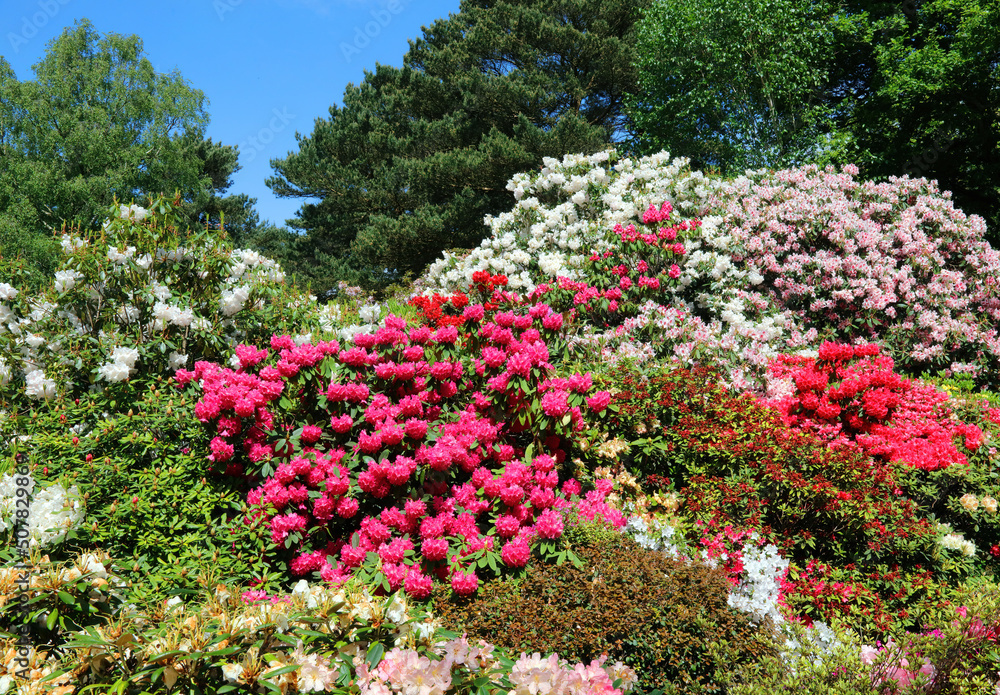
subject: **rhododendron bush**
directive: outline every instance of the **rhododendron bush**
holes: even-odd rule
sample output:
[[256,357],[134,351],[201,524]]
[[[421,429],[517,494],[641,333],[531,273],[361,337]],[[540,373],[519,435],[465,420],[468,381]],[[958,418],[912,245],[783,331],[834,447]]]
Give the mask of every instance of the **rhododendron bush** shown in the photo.
[[[509,184],[518,201],[512,212],[487,221],[493,235],[464,259],[447,256],[431,267],[425,278],[433,293],[460,290],[477,271],[504,272],[514,287],[530,289],[563,278],[604,289],[606,268],[593,260],[647,235],[685,223],[683,251],[673,258],[664,291],[650,303],[621,316],[610,333],[603,320],[581,325],[579,342],[602,351],[602,356],[648,359],[676,356],[689,365],[706,355],[723,361],[733,385],[762,391],[767,363],[780,353],[815,347],[824,339],[883,341],[899,364],[910,372],[943,368],[988,382],[1000,362],[1000,339],[994,325],[1000,316],[997,279],[1000,257],[984,239],[984,222],[955,209],[948,196],[925,179],[894,178],[883,184],[855,181],[856,167],[821,170],[814,166],[770,173],[756,172],[727,183],[686,170],[686,160],[669,161],[665,153],[637,160],[621,159],[612,152],[587,157],[567,156],[562,163],[547,159],[541,173],[518,175]],[[653,215],[666,200],[676,211],[672,220]],[[631,225],[630,239],[620,236]]]
[[572,439],[585,427],[584,413],[604,410],[608,394],[593,393],[590,375],[553,376],[546,339],[556,331],[547,304],[524,305],[514,294],[501,292],[491,297],[499,302],[465,306],[461,332],[452,324],[432,330],[390,315],[376,332],[356,334],[351,345],[328,342],[297,344],[287,336],[273,336],[269,350],[241,344],[235,351],[241,364],[235,370],[206,362],[176,373],[178,382],[196,384],[203,393],[194,414],[215,429],[210,458],[219,470],[232,475],[260,475],[266,479],[248,497],[255,514],[267,517],[273,543],[292,550],[291,574],[318,573],[328,581],[343,581],[363,568],[392,590],[402,587],[415,598],[429,595],[434,577],[448,581],[458,595],[476,591],[479,572],[526,565],[534,545],[555,554],[569,507],[584,518],[600,517],[622,525],[624,520],[604,503],[610,484],[584,494],[578,482],[560,474]]
[[[296,327],[300,333],[333,328],[333,323],[312,298],[289,287],[278,264],[252,251],[235,249],[210,231],[178,233],[174,209],[181,201],[159,199],[147,210],[134,205],[116,207],[99,234],[70,230],[62,235],[63,260],[51,286],[38,293],[3,282],[0,287],[0,403],[51,400],[59,394],[74,397],[108,387],[117,388],[124,381],[170,374],[176,369],[207,357],[217,359],[228,353],[240,339],[258,339],[283,326]],[[15,280],[21,273],[12,261],[0,261],[0,276]]]
[[[792,563],[780,586],[781,604],[795,616],[827,620],[843,615],[877,630],[915,625],[952,584],[981,568],[997,568],[1000,514],[985,511],[984,499],[993,510],[998,493],[997,466],[984,441],[998,433],[994,422],[973,425],[957,420],[944,405],[941,391],[898,376],[876,346],[822,345],[820,359],[788,358],[775,365],[780,374],[791,368],[790,394],[779,400],[780,413],[746,394],[739,396],[720,385],[718,374],[706,367],[695,370],[663,368],[644,374],[632,367],[618,367],[603,377],[613,390],[608,442],[597,453],[617,442],[618,464],[627,466],[651,489],[669,490],[684,529],[694,528],[717,539],[755,531]],[[739,548],[712,551],[715,542],[687,531],[687,542],[696,541],[728,563],[740,560]],[[662,544],[649,534],[650,521],[637,526],[647,541]],[[888,396],[901,396],[889,412],[881,410]],[[817,412],[830,399],[841,410],[826,406],[819,426]],[[676,553],[682,539],[667,544]],[[928,451],[942,446],[941,456]]]
[[857,167],[846,166],[839,172],[813,166],[783,171],[758,173],[737,179],[711,202],[713,212],[724,216],[732,262],[744,266],[754,279],[746,301],[748,312],[755,313],[754,303],[776,304],[803,324],[842,339],[863,338],[887,343],[899,363],[909,371],[939,367],[995,381],[1000,356],[998,275],[1000,271],[1000,254],[985,241],[985,221],[955,208],[948,192],[941,193],[934,182],[906,177],[878,183],[856,181]]
[[774,401],[786,425],[811,431],[835,447],[853,443],[870,455],[882,461],[899,460],[917,468],[930,471],[969,463],[963,451],[976,451],[982,446],[984,433],[978,426],[955,420],[948,405],[949,395],[931,385],[904,378],[895,373],[893,359],[882,354],[878,345],[853,346],[825,342],[819,349],[817,358],[784,358],[773,365],[772,372],[775,377],[789,379],[794,385],[794,393]]

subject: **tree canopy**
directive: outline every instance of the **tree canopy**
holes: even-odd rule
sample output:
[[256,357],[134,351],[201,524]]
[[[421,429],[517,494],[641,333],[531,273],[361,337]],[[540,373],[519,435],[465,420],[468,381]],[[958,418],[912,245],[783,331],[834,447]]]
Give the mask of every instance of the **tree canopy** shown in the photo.
[[899,3],[864,0],[749,0],[737,4],[720,0],[657,0],[640,23],[638,57],[640,89],[629,105],[644,151],[670,150],[673,154],[691,156],[696,166],[714,166],[731,175],[748,167],[775,166],[812,162],[859,165],[863,177],[876,179],[907,174],[939,180],[940,188],[953,191],[958,207],[986,217],[994,245],[1000,237],[1000,4],[992,0],[909,0]]
[[181,193],[186,221],[192,225],[218,222],[220,214],[225,213],[227,227],[241,228],[256,225],[253,201],[244,195],[223,197],[237,168],[237,149],[203,137],[208,120],[205,95],[188,84],[177,71],[158,74],[145,56],[139,36],[100,35],[88,20],[82,20],[48,44],[45,57],[33,67],[34,80],[18,81],[9,64],[0,57],[0,255],[27,254],[38,267],[47,267],[46,239],[66,221],[92,227],[102,221],[114,200],[142,203],[148,195]]
[[402,67],[377,66],[359,85],[348,85],[341,106],[331,106],[329,118],[316,120],[312,135],[298,137],[299,151],[271,162],[276,173],[266,183],[278,195],[306,200],[290,226],[305,232],[311,258],[300,268],[320,291],[342,277],[377,285],[393,271],[418,271],[447,248],[472,246],[486,235],[483,217],[510,207],[506,182],[513,174],[539,166],[544,156],[559,157],[568,152],[594,152],[625,136],[624,97],[635,88],[634,35],[643,4],[630,0],[464,0],[459,11],[424,28],[422,38],[411,42]]
[[735,3],[725,0],[672,0],[655,2],[640,24],[637,57],[639,88],[629,99],[629,107],[643,148],[652,152],[667,148],[672,154],[690,157],[697,168],[715,168],[727,172],[741,172],[746,169],[799,163],[812,158],[827,109],[821,91],[832,55],[831,32],[823,21],[829,10],[825,3],[794,0],[751,0]]

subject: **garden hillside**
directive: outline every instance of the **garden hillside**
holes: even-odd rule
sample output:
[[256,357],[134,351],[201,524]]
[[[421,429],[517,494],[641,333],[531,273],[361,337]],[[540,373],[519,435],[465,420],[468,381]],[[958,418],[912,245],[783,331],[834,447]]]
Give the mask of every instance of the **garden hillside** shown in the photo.
[[289,281],[279,263],[202,231],[183,231],[179,198],[113,206],[100,230],[71,229],[60,237],[62,261],[42,292],[25,289],[31,270],[7,260],[0,265],[0,529],[7,541],[0,583],[0,692],[261,692],[557,694],[1000,693],[1000,397],[995,393],[1000,357],[1000,256],[987,241],[984,220],[960,211],[934,181],[907,177],[868,182],[853,165],[763,170],[724,180],[663,152],[638,159],[610,150],[563,156],[509,179],[507,210],[487,218],[487,239],[471,251],[442,254],[413,285],[393,287],[379,302],[345,281],[327,305]]

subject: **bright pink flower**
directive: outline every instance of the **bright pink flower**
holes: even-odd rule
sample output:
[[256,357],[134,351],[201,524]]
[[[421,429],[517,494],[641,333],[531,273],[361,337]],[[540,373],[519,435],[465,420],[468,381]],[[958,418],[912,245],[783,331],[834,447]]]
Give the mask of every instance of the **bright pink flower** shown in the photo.
[[560,537],[562,535],[564,527],[563,519],[559,513],[551,509],[545,509],[538,517],[535,522],[534,528],[536,532],[541,538],[552,539]]
[[222,462],[231,459],[234,454],[234,446],[220,437],[216,437],[211,440],[209,447],[216,462]]
[[354,498],[342,497],[337,504],[337,511],[338,515],[344,518],[352,518],[358,511],[360,506],[358,501]]
[[588,407],[595,412],[603,412],[609,404],[611,400],[611,394],[607,391],[599,391],[586,400]]
[[433,587],[433,578],[422,574],[418,567],[414,567],[409,570],[404,581],[404,589],[406,593],[415,599],[421,600],[429,596]]
[[464,596],[473,594],[477,591],[479,581],[475,571],[464,572],[458,569],[451,577],[451,587],[456,594]]
[[322,434],[322,428],[314,425],[305,425],[301,435],[301,440],[309,444],[313,444],[321,438]]
[[519,520],[512,516],[504,514],[499,516],[496,522],[497,534],[504,538],[510,538],[516,535],[521,526]]
[[395,591],[402,586],[408,571],[408,566],[400,563],[387,563],[383,562],[382,571],[390,585],[390,590]]
[[343,415],[341,416],[333,416],[330,421],[331,427],[335,432],[342,434],[347,433],[351,428],[353,424],[352,418],[348,415]]
[[421,553],[426,560],[435,561],[445,560],[449,549],[449,541],[445,538],[428,538],[421,543]]
[[444,520],[440,517],[425,517],[421,523],[420,528],[420,536],[425,539],[433,539],[443,537],[446,533],[446,526]]
[[499,495],[504,504],[511,506],[519,504],[524,498],[525,493],[523,488],[518,485],[510,485],[505,487],[500,491]]
[[530,558],[531,550],[526,541],[520,538],[508,542],[504,545],[501,551],[501,559],[508,567],[521,567],[525,566]]
[[557,418],[561,417],[567,414],[569,410],[569,406],[566,392],[561,390],[550,390],[543,395],[541,401],[542,409],[546,416]]

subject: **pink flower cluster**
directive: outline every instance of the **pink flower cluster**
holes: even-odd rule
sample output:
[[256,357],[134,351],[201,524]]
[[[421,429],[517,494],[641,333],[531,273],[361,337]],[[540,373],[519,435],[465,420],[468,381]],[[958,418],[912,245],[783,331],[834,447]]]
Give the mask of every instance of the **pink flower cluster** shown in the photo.
[[777,378],[791,379],[794,384],[793,394],[769,402],[781,413],[786,425],[811,431],[837,445],[856,445],[872,456],[884,461],[901,460],[916,468],[935,470],[968,463],[959,447],[972,452],[982,445],[983,433],[978,426],[958,421],[948,406],[949,396],[932,386],[915,380],[905,379],[895,373],[893,359],[881,354],[879,346],[871,344],[855,346],[827,342],[820,347],[817,359],[783,357],[772,364],[772,374]]
[[[935,666],[927,659],[919,655],[915,656],[923,662],[917,667],[911,665],[909,656],[901,655],[891,665],[886,673],[878,668],[873,674],[874,685],[878,686],[887,681],[894,681],[901,688],[911,687],[919,682],[927,686],[932,682],[937,673]],[[891,644],[875,648],[864,644],[861,649],[861,657],[863,664],[872,665],[884,658],[885,652],[895,652],[895,645]]]
[[[356,681],[362,695],[389,695],[394,692],[445,695],[450,692],[467,692],[473,680],[485,677],[495,681],[506,680],[505,686],[512,695],[535,695],[539,693],[554,695],[624,695],[638,679],[632,670],[620,662],[605,668],[603,656],[587,665],[581,663],[570,665],[554,654],[546,658],[537,653],[529,657],[523,654],[511,667],[509,673],[505,673],[493,653],[494,647],[482,641],[472,646],[464,636],[437,644],[434,649],[437,659],[432,659],[412,649],[395,648],[386,653],[376,668],[371,669],[363,659],[356,659]],[[617,679],[624,683],[621,689],[613,687]]]
[[[561,316],[542,303],[528,307],[512,302],[505,307],[468,306],[463,335],[452,324],[433,331],[391,316],[375,333],[358,335],[350,347],[335,342],[298,345],[287,336],[272,337],[270,354],[253,346],[239,346],[240,369],[234,370],[199,361],[194,372],[177,372],[178,383],[197,383],[202,391],[195,414],[217,431],[210,445],[214,462],[230,461],[227,473],[243,473],[243,465],[273,461],[274,472],[248,495],[252,515],[265,519],[274,545],[295,551],[289,567],[295,576],[318,572],[326,581],[343,581],[372,559],[392,590],[402,588],[416,599],[428,596],[435,580],[448,581],[457,594],[475,593],[488,554],[509,567],[522,567],[529,561],[534,543],[560,538],[564,530],[564,515],[573,506],[581,517],[623,525],[624,518],[605,504],[611,486],[603,484],[585,494],[575,479],[560,481],[556,465],[565,459],[563,440],[585,426],[584,413],[604,410],[611,398],[607,392],[593,393],[590,374],[553,379],[544,337],[559,329]],[[539,434],[550,450],[525,460],[525,430]],[[291,410],[275,401],[293,393]]]
[[751,292],[768,304],[793,311],[807,327],[834,328],[843,339],[878,341],[903,346],[897,357],[906,368],[936,366],[972,371],[974,376],[996,367],[1000,358],[1000,285],[1000,254],[985,241],[985,222],[977,216],[966,217],[936,185],[923,179],[893,178],[884,183],[856,182],[857,167],[847,166],[841,171],[810,167],[749,175],[738,179],[716,195],[709,205],[724,216],[732,262],[764,278]]
[[[652,226],[651,230],[640,229],[632,224],[614,226],[613,231],[619,242],[614,250],[592,255],[583,269],[585,280],[575,280],[565,277],[558,277],[555,285],[539,284],[531,295],[536,299],[552,293],[549,302],[597,315],[606,314],[615,315],[623,303],[635,304],[659,297],[673,281],[680,277],[681,270],[677,262],[686,252],[686,246],[678,240],[679,236],[697,230],[701,225],[700,220],[685,220],[673,225],[668,224],[674,208],[667,201],[658,209],[652,204],[642,216],[642,224]],[[659,222],[666,222],[668,226],[659,226]]]

